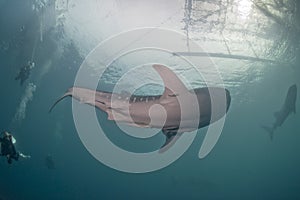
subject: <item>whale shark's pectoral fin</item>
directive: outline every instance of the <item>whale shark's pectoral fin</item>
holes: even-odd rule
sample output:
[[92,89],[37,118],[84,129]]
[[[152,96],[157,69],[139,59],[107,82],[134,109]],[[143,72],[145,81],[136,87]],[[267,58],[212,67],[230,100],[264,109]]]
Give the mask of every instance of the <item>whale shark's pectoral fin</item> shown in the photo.
[[162,148],[168,145],[173,139],[176,135],[178,133],[174,132],[164,132],[164,133],[166,137],[166,139],[164,145],[160,148]]
[[177,140],[181,135],[180,133],[177,133],[177,130],[172,131],[168,130],[164,130],[164,129],[162,130],[163,134],[167,137],[166,138],[165,142],[159,150],[159,153],[163,153],[168,150],[168,149],[174,145]]
[[174,72],[167,67],[163,65],[156,64],[152,67],[158,72],[164,83],[165,88],[164,92],[162,96],[164,98],[171,97],[175,97],[179,95],[188,91],[188,90],[181,80],[178,77]]

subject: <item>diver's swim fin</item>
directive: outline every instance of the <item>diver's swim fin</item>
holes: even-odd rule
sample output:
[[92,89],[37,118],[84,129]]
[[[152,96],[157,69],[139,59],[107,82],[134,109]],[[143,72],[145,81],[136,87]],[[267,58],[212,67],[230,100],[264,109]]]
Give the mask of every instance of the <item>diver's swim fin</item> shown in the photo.
[[29,155],[25,155],[22,153],[20,151],[18,155],[23,158],[28,159],[32,157]]

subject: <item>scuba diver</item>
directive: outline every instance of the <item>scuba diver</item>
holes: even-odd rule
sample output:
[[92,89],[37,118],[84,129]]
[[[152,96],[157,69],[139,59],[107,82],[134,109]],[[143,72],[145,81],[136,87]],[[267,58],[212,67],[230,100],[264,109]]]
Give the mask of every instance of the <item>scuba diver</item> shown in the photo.
[[18,161],[19,157],[28,158],[30,158],[30,156],[28,156],[16,151],[14,144],[16,141],[12,135],[6,131],[2,132],[2,137],[0,137],[0,143],[1,149],[0,156],[6,156],[7,160],[8,163],[11,164],[13,159],[17,161]]
[[15,80],[20,80],[20,85],[22,86],[24,82],[28,79],[32,68],[34,68],[35,64],[34,62],[30,61],[28,61],[28,63],[20,69],[19,73],[18,74],[15,78]]
[[56,169],[55,163],[52,156],[49,154],[45,157],[45,163],[46,167],[50,170],[52,170]]

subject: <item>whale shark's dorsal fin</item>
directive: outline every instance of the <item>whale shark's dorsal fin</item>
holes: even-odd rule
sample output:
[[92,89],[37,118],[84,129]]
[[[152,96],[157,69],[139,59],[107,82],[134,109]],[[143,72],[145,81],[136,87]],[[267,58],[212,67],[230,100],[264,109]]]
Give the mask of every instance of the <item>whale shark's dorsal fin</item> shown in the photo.
[[188,90],[181,80],[178,77],[174,72],[167,67],[163,65],[156,64],[152,67],[158,72],[164,83],[165,89],[163,95],[163,97],[174,97],[179,95],[188,91]]

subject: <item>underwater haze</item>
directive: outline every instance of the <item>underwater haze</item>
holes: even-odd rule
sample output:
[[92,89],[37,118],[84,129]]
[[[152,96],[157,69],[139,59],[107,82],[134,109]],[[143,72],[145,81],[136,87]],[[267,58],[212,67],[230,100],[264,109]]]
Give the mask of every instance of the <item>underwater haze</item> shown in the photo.
[[[32,157],[8,164],[5,156],[0,156],[0,200],[57,199],[225,199],[300,199],[300,96],[296,94],[296,105],[284,105],[290,86],[295,85],[300,89],[300,0],[209,0],[205,1],[191,0],[89,0],[0,0],[0,112],[0,130],[10,132],[16,140],[16,150]],[[193,142],[179,158],[159,169],[133,173],[120,170],[122,163],[131,165],[138,169],[146,163],[133,162],[125,157],[120,157],[121,162],[105,163],[92,153],[93,148],[104,143],[94,140],[94,147],[88,148],[86,139],[91,133],[81,129],[75,120],[74,107],[93,110],[91,106],[67,98],[57,104],[49,114],[50,106],[72,86],[91,88],[96,79],[98,90],[113,92],[120,86],[120,93],[132,93],[143,96],[160,95],[164,92],[164,83],[158,73],[150,65],[154,63],[166,64],[189,89],[204,87],[208,85],[223,87],[230,91],[231,103],[220,135],[212,149],[204,158],[198,158],[199,151],[209,127],[199,129]],[[107,138],[125,151],[140,155],[146,152],[158,150],[166,140],[160,130],[142,127],[132,127],[142,138],[136,137],[118,127],[115,122],[107,119],[107,114],[96,108],[96,117]],[[273,140],[265,127],[272,128],[277,119],[274,113],[293,107],[284,122],[274,130]],[[28,61],[35,63],[22,85],[15,78]],[[78,81],[78,75],[84,65],[89,67],[83,72],[86,79]],[[196,65],[201,66],[200,75],[192,66],[194,60],[199,60]],[[177,52],[151,44],[164,44],[168,41],[166,45]],[[113,157],[113,152],[106,150],[99,154]],[[166,34],[153,37],[159,31]],[[90,126],[90,120],[86,118],[86,127]],[[175,147],[181,146],[179,137]],[[221,81],[213,76],[221,76]],[[151,136],[153,129],[157,134]],[[178,41],[171,38],[183,38]],[[128,46],[133,50],[127,52]]]

